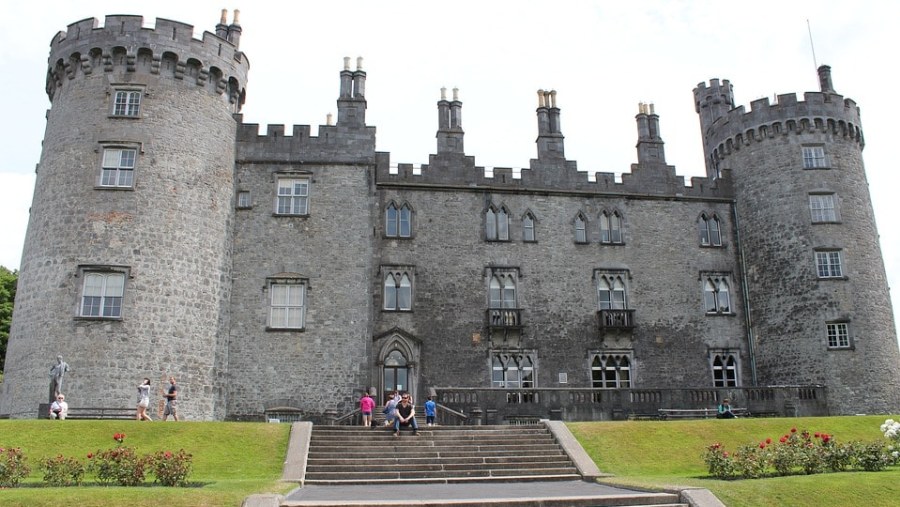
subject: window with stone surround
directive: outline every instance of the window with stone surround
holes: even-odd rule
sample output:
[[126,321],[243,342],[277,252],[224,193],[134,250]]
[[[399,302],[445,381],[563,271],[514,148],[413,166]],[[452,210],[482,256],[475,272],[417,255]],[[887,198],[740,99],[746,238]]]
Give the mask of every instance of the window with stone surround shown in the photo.
[[382,268],[383,278],[383,301],[382,308],[386,311],[412,311],[412,284],[414,277],[414,268],[411,266],[386,266]]
[[240,209],[248,209],[252,207],[251,192],[242,190],[243,191],[238,191],[237,198],[236,207]]
[[128,268],[120,267],[94,266],[88,266],[79,268],[79,274],[83,280],[79,316],[87,318],[110,319],[121,319],[126,277],[128,272]]
[[828,168],[828,165],[825,153],[824,146],[818,145],[820,146],[803,146],[802,149],[803,169],[817,169]]
[[515,352],[500,352],[494,351],[491,355],[491,385],[495,388],[517,389],[522,388],[535,388],[535,353],[523,351]]
[[284,273],[268,279],[269,302],[270,300],[268,329],[277,330],[303,330],[305,326],[306,297],[308,285],[308,280],[296,274]]
[[851,339],[849,331],[849,322],[831,322],[826,323],[827,343],[829,349],[847,349],[851,348]]
[[490,205],[485,213],[485,238],[489,241],[509,241],[509,211],[503,206],[497,207]]
[[412,208],[406,203],[399,205],[391,201],[385,211],[385,234],[387,237],[400,238],[410,238],[412,234]]
[[598,300],[600,310],[620,310],[627,309],[626,282],[628,277],[626,271],[618,270],[595,270],[595,278],[597,282]]
[[533,214],[529,211],[525,213],[522,219],[522,236],[523,242],[536,242],[535,225],[536,220]]
[[809,194],[809,205],[812,223],[832,223],[837,222],[837,214],[835,204],[834,193],[826,193],[824,194]]
[[820,250],[815,252],[815,257],[817,273],[818,278],[843,278],[841,250]]
[[737,353],[726,350],[710,350],[710,361],[713,377],[713,381],[714,387],[738,387],[739,357]]
[[590,363],[591,384],[593,388],[607,389],[624,388],[628,388],[632,387],[631,381],[632,375],[632,366],[633,360],[631,351],[610,351],[591,354]]
[[720,222],[716,214],[702,213],[698,222],[700,241],[701,246],[706,246],[715,247],[722,246]]
[[622,214],[618,211],[603,211],[600,215],[600,241],[604,244],[624,244],[624,238],[622,230]]
[[732,285],[729,274],[723,273],[701,273],[701,280],[703,292],[704,310],[707,315],[729,315],[733,314],[730,289]]
[[307,178],[279,178],[277,182],[277,193],[275,205],[275,214],[280,215],[297,215],[304,216],[309,214],[309,194],[310,180]]
[[137,153],[137,149],[129,147],[122,147],[110,146],[103,149],[101,165],[101,172],[99,180],[99,187],[112,188],[132,188],[134,183],[134,175]]
[[140,110],[142,91],[130,89],[117,89],[113,95],[112,114],[114,116],[135,118],[140,116]]
[[579,212],[575,217],[574,222],[574,240],[576,244],[588,244],[587,231],[587,220],[583,213]]

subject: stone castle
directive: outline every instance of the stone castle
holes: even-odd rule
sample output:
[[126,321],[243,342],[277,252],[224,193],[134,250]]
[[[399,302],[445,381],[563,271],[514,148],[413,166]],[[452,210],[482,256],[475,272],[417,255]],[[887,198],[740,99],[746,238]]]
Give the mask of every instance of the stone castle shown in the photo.
[[460,100],[454,91],[438,100],[437,148],[426,165],[391,165],[389,153],[376,150],[376,128],[366,124],[366,72],[344,60],[334,125],[267,128],[241,121],[249,63],[239,46],[242,28],[224,15],[214,31],[194,40],[192,26],[159,18],[151,30],[140,16],[107,16],[102,27],[93,17],[72,24],[52,40],[46,88],[51,102],[22,262],[0,401],[0,415],[32,418],[47,399],[47,371],[58,353],[70,364],[65,391],[72,406],[134,406],[136,386],[143,377],[179,379],[183,415],[193,420],[331,419],[352,411],[361,390],[409,390],[418,401],[433,392],[450,413],[496,421],[520,417],[603,420],[671,407],[712,406],[723,397],[773,413],[810,415],[900,411],[900,358],[884,268],[861,155],[864,143],[858,105],[834,91],[829,67],[819,68],[820,91],[753,101],[749,110],[735,105],[731,83],[715,79],[694,88],[708,173],[687,183],[666,162],[659,117],[650,104],[638,106],[636,164],[618,180],[609,172],[588,177],[566,158],[555,91],[538,91],[536,157],[526,169],[483,168],[465,152]]

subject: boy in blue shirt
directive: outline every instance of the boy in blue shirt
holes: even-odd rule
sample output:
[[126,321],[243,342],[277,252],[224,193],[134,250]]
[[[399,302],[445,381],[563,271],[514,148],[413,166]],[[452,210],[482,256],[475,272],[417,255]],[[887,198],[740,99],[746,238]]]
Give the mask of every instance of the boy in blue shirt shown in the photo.
[[434,424],[436,413],[436,404],[433,399],[430,395],[424,405],[425,409],[426,421],[426,426],[433,426]]

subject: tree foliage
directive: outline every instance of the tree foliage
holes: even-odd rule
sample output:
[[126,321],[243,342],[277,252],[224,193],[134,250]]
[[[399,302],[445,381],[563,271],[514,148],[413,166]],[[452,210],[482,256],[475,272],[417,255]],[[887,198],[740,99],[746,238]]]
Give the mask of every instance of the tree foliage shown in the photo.
[[9,336],[18,276],[18,272],[10,270],[4,266],[0,266],[0,376],[4,369],[6,353],[6,349]]

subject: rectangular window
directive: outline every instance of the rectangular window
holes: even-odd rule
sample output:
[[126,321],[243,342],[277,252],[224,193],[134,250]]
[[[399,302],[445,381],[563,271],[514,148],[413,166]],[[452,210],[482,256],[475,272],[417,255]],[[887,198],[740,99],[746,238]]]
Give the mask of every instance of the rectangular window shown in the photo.
[[113,115],[117,116],[138,117],[140,112],[141,92],[132,90],[120,90],[115,93],[113,109]]
[[300,280],[276,280],[270,282],[270,312],[269,327],[275,329],[303,329],[305,317],[305,300],[306,284]]
[[736,354],[721,351],[712,355],[712,364],[714,387],[736,387],[738,384],[737,376],[738,368],[738,362]]
[[850,348],[850,343],[848,323],[826,323],[828,345],[829,348]]
[[308,215],[309,179],[279,179],[278,183],[276,205],[276,214],[287,215]]
[[843,277],[840,251],[817,251],[815,254],[818,278],[838,278]]
[[803,166],[804,169],[810,169],[825,168],[827,167],[824,149],[822,146],[802,146]]
[[811,194],[809,197],[809,204],[812,223],[836,222],[837,221],[833,194]]
[[237,198],[237,208],[251,208],[252,204],[251,203],[251,193],[248,191],[239,191]]
[[133,186],[134,173],[136,154],[136,149],[131,149],[108,148],[103,151],[102,167],[100,181],[100,186],[109,187],[123,187],[127,188]]
[[121,317],[125,277],[124,273],[106,272],[91,272],[87,271],[83,274],[84,278],[80,311],[80,317],[91,317],[117,319]]
[[730,275],[722,273],[701,273],[701,280],[703,292],[704,309],[707,315],[712,315],[716,314],[725,315],[729,315],[733,314],[731,303],[731,286]]
[[492,356],[492,371],[491,375],[492,383],[492,387],[497,388],[517,389],[522,388],[535,388],[535,362],[533,354],[523,353],[494,353]]

